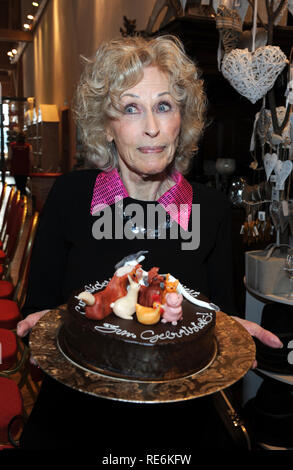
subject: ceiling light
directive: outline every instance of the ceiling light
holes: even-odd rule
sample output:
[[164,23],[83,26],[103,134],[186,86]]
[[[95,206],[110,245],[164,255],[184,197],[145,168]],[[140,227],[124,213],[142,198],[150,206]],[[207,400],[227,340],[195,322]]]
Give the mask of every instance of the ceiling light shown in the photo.
[[30,29],[30,25],[26,23],[22,26],[26,29]]
[[39,3],[37,2],[32,2],[32,5],[36,7],[40,6],[39,5]]
[[15,49],[11,49],[13,50],[11,51],[13,55],[16,55],[17,53],[17,49],[13,48]]
[[33,20],[34,18],[34,16],[30,14],[28,14],[27,17],[29,20]]
[[7,54],[9,57],[13,57],[13,55],[12,51],[8,51],[10,52],[7,52]]

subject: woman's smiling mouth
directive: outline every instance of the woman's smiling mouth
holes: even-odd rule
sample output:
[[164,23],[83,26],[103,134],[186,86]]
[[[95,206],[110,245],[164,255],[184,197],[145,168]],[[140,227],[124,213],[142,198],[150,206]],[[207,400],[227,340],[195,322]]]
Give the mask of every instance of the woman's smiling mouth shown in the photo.
[[138,147],[138,150],[142,153],[149,154],[156,153],[160,153],[164,151],[165,147],[166,146],[146,146],[142,147]]

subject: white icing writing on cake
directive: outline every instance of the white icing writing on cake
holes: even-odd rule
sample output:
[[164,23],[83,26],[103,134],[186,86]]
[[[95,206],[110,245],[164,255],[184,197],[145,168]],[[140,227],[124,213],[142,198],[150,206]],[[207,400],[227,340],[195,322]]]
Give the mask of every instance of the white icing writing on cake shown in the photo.
[[[184,336],[188,336],[196,333],[205,327],[209,323],[213,320],[213,313],[208,313],[196,312],[197,315],[201,315],[197,323],[191,322],[189,326],[183,326],[177,331],[173,331],[167,330],[163,333],[159,334],[155,334],[154,330],[146,330],[141,333],[140,338],[151,343],[155,343],[160,340],[162,341],[167,340],[171,340],[177,338],[181,338]],[[95,330],[103,333],[114,334],[136,339],[136,335],[126,330],[122,330],[118,325],[114,325],[104,322],[102,326],[95,326]]]
[[[107,285],[109,281],[105,280],[101,283],[98,281],[97,280],[95,284],[91,284],[84,286],[84,287],[83,291],[91,293],[91,294],[98,290],[100,290],[107,286]],[[77,296],[74,296],[74,298],[78,300],[78,304],[75,306],[75,310],[83,315],[85,315],[86,312],[85,311],[86,303]]]
[[154,330],[147,330],[142,333],[140,337],[145,340],[151,343],[155,343],[159,340],[163,341],[177,338],[181,338],[184,336],[188,336],[198,332],[199,331],[212,321],[213,316],[210,313],[204,314],[197,312],[197,314],[201,314],[205,317],[199,319],[197,324],[193,322],[190,323],[190,326],[185,326],[181,327],[179,331],[172,331],[168,330],[163,333],[159,334],[155,334]]
[[86,306],[85,302],[80,299],[79,300],[77,296],[74,296],[74,298],[78,300],[78,305],[75,306],[75,310],[83,315],[85,315],[85,310],[83,310]]
[[122,330],[118,325],[113,325],[106,323],[104,323],[103,326],[95,326],[95,330],[105,333],[112,333],[118,335],[134,338],[136,338],[136,335],[126,330]]
[[109,281],[106,280],[101,283],[98,281],[94,284],[85,285],[83,290],[92,293],[96,291],[96,290],[100,290],[104,288],[108,283]]

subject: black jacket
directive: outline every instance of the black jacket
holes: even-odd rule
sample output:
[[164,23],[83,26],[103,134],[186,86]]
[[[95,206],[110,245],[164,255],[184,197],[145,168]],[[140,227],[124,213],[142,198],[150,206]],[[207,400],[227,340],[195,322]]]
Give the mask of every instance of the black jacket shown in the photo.
[[[41,215],[32,255],[26,303],[23,309],[24,316],[35,311],[54,308],[66,302],[72,291],[94,281],[107,279],[113,275],[115,264],[125,256],[143,250],[149,250],[142,267],[147,270],[154,266],[160,267],[160,273],[172,273],[183,284],[201,292],[227,313],[234,313],[233,298],[231,223],[230,205],[222,193],[199,184],[193,184],[193,204],[200,204],[200,244],[196,250],[182,250],[183,241],[178,230],[179,238],[175,239],[167,239],[103,239],[97,240],[93,235],[93,226],[98,217],[89,214],[94,186],[98,170],[81,170],[68,173],[59,177],[56,181],[49,195]],[[135,203],[141,206],[147,215],[147,208],[158,203],[144,202],[126,198],[122,204]],[[189,226],[190,236],[198,227],[192,227],[192,217],[190,217]],[[113,237],[115,237],[114,208],[113,205]]]

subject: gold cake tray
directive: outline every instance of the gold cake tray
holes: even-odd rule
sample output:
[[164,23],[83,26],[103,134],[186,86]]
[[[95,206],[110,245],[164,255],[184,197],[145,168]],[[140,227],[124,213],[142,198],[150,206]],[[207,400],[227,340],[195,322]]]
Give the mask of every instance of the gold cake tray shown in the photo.
[[78,391],[99,397],[126,402],[141,403],[164,403],[181,401],[209,395],[224,389],[241,379],[251,367],[255,358],[255,345],[250,335],[237,321],[220,311],[216,313],[216,320],[215,333],[216,341],[215,356],[209,365],[199,372],[182,378],[163,381],[143,381],[116,377],[105,371],[94,372],[79,365],[64,354],[58,343],[59,330],[62,326],[62,311],[68,308],[64,305],[49,312],[41,318],[33,329],[30,336],[30,346],[32,355],[41,369],[56,380]]

